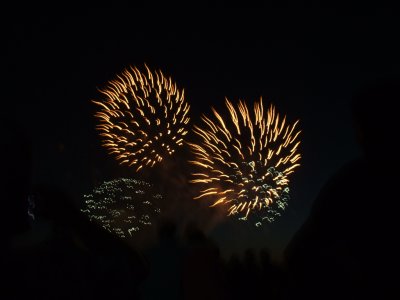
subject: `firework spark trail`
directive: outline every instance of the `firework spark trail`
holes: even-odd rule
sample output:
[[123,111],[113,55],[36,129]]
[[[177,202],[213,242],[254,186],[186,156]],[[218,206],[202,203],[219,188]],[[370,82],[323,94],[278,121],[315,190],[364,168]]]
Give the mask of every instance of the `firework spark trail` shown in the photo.
[[133,236],[135,232],[150,226],[160,213],[157,203],[162,199],[161,194],[155,193],[152,189],[152,185],[144,181],[124,178],[120,178],[111,181],[107,181],[95,188],[91,194],[84,195],[84,207],[81,211],[87,214],[90,220],[98,223],[106,230],[122,238]]
[[122,164],[135,167],[137,171],[147,166],[151,167],[155,164],[161,162],[166,155],[172,155],[177,147],[183,145],[184,138],[188,131],[186,129],[189,119],[188,114],[190,107],[184,98],[184,91],[178,89],[175,83],[169,78],[165,77],[161,71],[151,72],[146,65],[146,72],[141,72],[135,66],[125,70],[113,80],[111,80],[105,88],[100,90],[104,97],[102,101],[92,100],[99,108],[95,115],[98,121],[96,128],[100,133],[104,146],[109,150],[109,154],[115,155],[116,159]]
[[299,143],[298,138],[301,131],[297,129],[298,121],[291,125],[275,111],[275,107],[271,104],[269,108],[265,113],[262,99],[254,104],[254,111],[250,111],[245,102],[239,101],[237,108],[226,98],[226,105],[230,118],[225,118],[213,108],[213,117],[202,116],[203,126],[194,126],[194,132],[202,142],[189,144],[195,157],[191,162],[196,168],[191,182],[201,185],[202,189],[199,195],[194,199],[203,199],[211,202],[210,207],[221,206],[226,207],[228,216],[236,215],[242,220],[248,220],[250,213],[259,217],[256,222],[257,227],[264,221],[271,222],[286,208],[289,197],[289,177],[300,164],[298,163],[301,157],[298,151]]

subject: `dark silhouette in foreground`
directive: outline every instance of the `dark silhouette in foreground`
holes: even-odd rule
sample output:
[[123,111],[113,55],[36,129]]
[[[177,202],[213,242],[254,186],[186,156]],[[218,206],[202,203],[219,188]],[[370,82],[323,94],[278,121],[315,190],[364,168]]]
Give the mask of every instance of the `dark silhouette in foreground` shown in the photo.
[[305,223],[295,235],[285,252],[288,275],[288,283],[284,289],[285,298],[290,299],[306,297],[308,299],[361,299],[373,297],[384,299],[388,296],[391,279],[390,267],[394,262],[394,246],[396,242],[395,223],[395,207],[398,197],[396,189],[399,181],[399,156],[394,141],[399,137],[397,112],[396,108],[400,101],[400,88],[399,81],[392,79],[382,79],[369,84],[357,92],[353,98],[352,111],[357,139],[363,150],[363,156],[342,167],[329,181],[321,191],[314,203],[310,214]]
[[229,292],[225,272],[219,250],[216,244],[209,238],[193,223],[189,223],[186,229],[184,238],[185,240],[185,249],[183,259],[183,267],[182,286],[184,299],[225,299],[229,299]]
[[1,133],[0,148],[1,170],[2,177],[0,181],[0,188],[1,192],[0,197],[2,214],[0,220],[0,269],[2,281],[0,284],[0,298],[5,299],[10,298],[7,293],[10,292],[11,297],[18,298],[15,294],[25,289],[26,283],[20,278],[25,275],[15,269],[23,265],[23,261],[15,261],[16,265],[12,265],[14,254],[9,245],[15,237],[21,234],[29,229],[29,219],[27,213],[28,205],[27,199],[30,188],[30,179],[32,152],[31,142],[25,129],[19,126],[19,120],[13,119],[6,115],[2,115],[0,126]]
[[46,186],[40,186],[34,190],[35,208],[31,213],[34,217],[28,230],[14,237],[10,243],[6,263],[7,277],[13,287],[12,294],[18,299],[25,297],[36,299],[124,299],[128,298],[135,299],[138,295],[138,286],[145,274],[144,267],[138,254],[120,240],[89,221],[72,203],[68,196],[57,188]]
[[0,140],[1,178],[0,183],[1,192],[0,196],[2,215],[0,219],[0,235],[1,245],[9,242],[15,235],[25,231],[29,228],[29,221],[26,212],[28,207],[27,203],[27,199],[30,189],[30,182],[32,159],[32,143],[25,129],[19,126],[20,121],[6,116],[1,116],[0,130],[2,138]]
[[182,258],[182,248],[180,243],[177,238],[176,227],[176,223],[170,219],[162,219],[158,225],[158,239],[157,244],[145,253],[147,264],[148,273],[141,289],[141,294],[144,299],[182,299],[181,286],[182,274],[181,270]]

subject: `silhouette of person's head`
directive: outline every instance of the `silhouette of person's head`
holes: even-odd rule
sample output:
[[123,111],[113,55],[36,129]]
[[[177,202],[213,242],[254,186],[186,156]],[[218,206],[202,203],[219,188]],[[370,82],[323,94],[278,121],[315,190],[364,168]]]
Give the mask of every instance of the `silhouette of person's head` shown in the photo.
[[[315,200],[308,217],[286,248],[285,253],[290,282],[288,290],[295,295],[306,295],[310,299],[336,299],[345,294],[351,299],[361,299],[384,291],[386,266],[389,266],[394,255],[390,253],[390,245],[395,234],[393,230],[397,216],[393,216],[393,200],[396,199],[395,192],[391,187],[398,182],[397,165],[399,161],[395,145],[398,134],[397,115],[397,105],[400,100],[400,79],[393,77],[384,77],[364,83],[352,97],[351,110],[359,144],[364,152],[364,158],[353,160],[341,167],[326,183]],[[377,213],[377,209],[384,204],[390,208],[384,213]]]
[[177,228],[176,224],[172,219],[168,218],[165,218],[161,220],[158,226],[158,235],[161,241],[162,240],[170,240],[175,238]]
[[383,77],[366,83],[360,87],[353,97],[351,105],[351,109],[357,136],[357,140],[363,149],[367,158],[375,160],[376,158],[383,159],[386,157],[391,157],[390,152],[390,147],[393,147],[398,131],[398,127],[397,122],[398,112],[396,108],[400,101],[400,79],[395,77]]
[[206,239],[206,237],[204,233],[198,226],[195,222],[189,222],[186,226],[185,231],[185,235],[186,239],[190,242],[204,242]]
[[244,253],[244,262],[248,267],[252,267],[256,265],[257,264],[257,260],[255,250],[252,248],[247,248]]
[[60,226],[71,225],[77,220],[77,216],[79,213],[78,209],[73,204],[71,199],[66,192],[55,186],[45,185],[39,185],[34,188],[34,195],[36,200],[35,207],[36,211],[35,211],[37,219],[51,220],[55,223]]
[[260,259],[260,263],[263,265],[267,265],[271,264],[271,256],[269,250],[266,248],[262,248],[260,251],[259,255]]

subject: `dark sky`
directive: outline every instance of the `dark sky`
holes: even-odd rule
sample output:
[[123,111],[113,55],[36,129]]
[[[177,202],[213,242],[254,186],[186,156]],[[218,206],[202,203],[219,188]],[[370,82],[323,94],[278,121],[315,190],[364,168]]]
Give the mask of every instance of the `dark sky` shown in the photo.
[[127,66],[147,63],[149,67],[162,70],[186,90],[186,99],[190,102],[192,121],[196,122],[200,113],[209,111],[210,105],[221,107],[225,96],[233,101],[244,99],[250,103],[262,96],[265,103],[273,102],[278,109],[294,119],[300,119],[302,132],[302,166],[292,179],[292,200],[284,216],[262,230],[226,223],[217,226],[213,235],[225,248],[233,250],[266,245],[277,255],[307,216],[310,206],[324,182],[342,165],[358,155],[359,150],[354,139],[348,105],[353,91],[366,80],[388,74],[398,74],[400,65],[399,52],[399,16],[395,9],[382,3],[368,6],[323,6],[311,3],[305,7],[287,2],[278,6],[268,5],[247,9],[240,7],[236,9],[197,2],[183,7],[130,6],[126,7],[94,7],[89,10],[66,7],[19,7],[4,12],[2,41],[8,53],[3,57],[2,70],[7,79],[2,89],[2,114],[25,128],[33,144],[32,183],[54,184],[68,190],[75,199],[92,188],[91,183],[93,176],[107,178],[110,164],[94,130],[93,106],[89,101],[99,96],[97,89]]

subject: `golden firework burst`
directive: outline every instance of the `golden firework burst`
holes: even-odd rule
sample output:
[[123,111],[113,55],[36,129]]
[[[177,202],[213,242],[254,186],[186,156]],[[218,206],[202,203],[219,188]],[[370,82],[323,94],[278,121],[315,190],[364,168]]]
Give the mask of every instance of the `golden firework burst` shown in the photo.
[[239,101],[236,108],[227,98],[225,103],[228,111],[228,119],[212,108],[213,115],[209,117],[202,115],[203,126],[194,126],[194,131],[200,142],[189,143],[195,158],[191,163],[197,168],[196,172],[192,173],[193,178],[190,182],[202,185],[200,193],[195,199],[208,199],[211,207],[222,206],[226,208],[228,215],[238,215],[239,219],[247,220],[251,211],[260,217],[256,222],[257,227],[264,221],[271,222],[286,208],[289,197],[289,176],[301,164],[297,163],[301,157],[298,151],[300,130],[297,130],[298,120],[292,125],[287,123],[286,116],[282,117],[276,112],[275,107],[271,104],[266,114],[261,97],[259,102],[254,102],[254,110],[251,112],[244,101]]
[[100,133],[104,147],[108,149],[110,154],[114,155],[120,163],[135,167],[136,172],[146,166],[151,166],[162,161],[165,155],[172,155],[177,147],[183,145],[184,137],[188,132],[186,128],[190,119],[188,115],[190,107],[184,98],[184,89],[180,90],[170,77],[166,77],[161,71],[151,72],[145,64],[146,71],[142,72],[134,66],[126,69],[113,80],[109,81],[106,87],[99,90],[104,97],[100,100],[91,100],[100,109],[94,114],[98,121],[96,128]]

